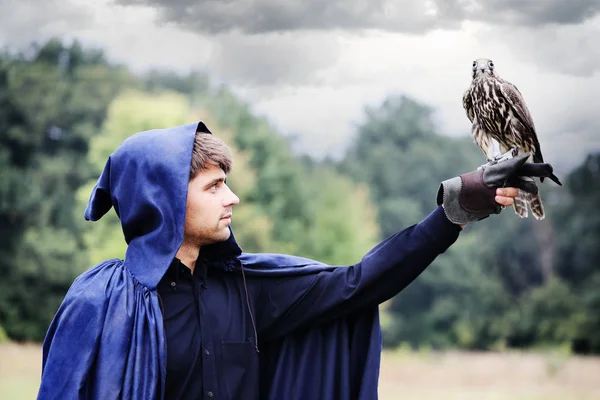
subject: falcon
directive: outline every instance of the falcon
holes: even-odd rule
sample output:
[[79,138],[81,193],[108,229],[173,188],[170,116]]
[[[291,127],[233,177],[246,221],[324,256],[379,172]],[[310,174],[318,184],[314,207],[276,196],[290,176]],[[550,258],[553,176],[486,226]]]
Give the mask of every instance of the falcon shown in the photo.
[[[474,141],[490,161],[505,153],[512,151],[514,156],[526,154],[531,154],[527,162],[540,163],[544,162],[534,123],[522,95],[515,85],[501,78],[495,71],[495,66],[492,60],[485,58],[477,58],[472,65],[472,82],[463,95],[463,106],[472,125],[472,136]],[[540,193],[532,194],[519,189],[518,195],[515,199],[513,206],[515,213],[522,218],[528,218],[528,205],[535,219],[540,220],[546,217]],[[558,178],[553,174],[548,178],[562,186]],[[545,178],[540,178],[541,183]],[[525,179],[534,180],[526,177]]]

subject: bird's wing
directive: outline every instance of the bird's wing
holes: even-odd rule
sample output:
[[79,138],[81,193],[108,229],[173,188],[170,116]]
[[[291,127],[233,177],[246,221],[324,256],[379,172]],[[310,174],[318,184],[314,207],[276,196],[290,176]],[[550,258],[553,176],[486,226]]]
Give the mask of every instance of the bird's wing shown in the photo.
[[466,112],[468,118],[472,123],[474,120],[474,113],[472,101],[471,96],[471,88],[469,88],[464,92],[463,97],[463,106]]
[[512,107],[516,114],[516,116],[525,127],[529,130],[535,132],[535,126],[532,118],[528,108],[522,95],[515,85],[507,81],[502,80],[500,84],[500,88],[505,98],[509,103]]
[[528,132],[526,132],[533,142],[536,149],[536,154],[534,154],[534,159],[538,162],[542,162],[543,160],[539,143],[536,132],[534,123],[529,110],[521,93],[515,85],[505,80],[500,80],[500,89],[503,95],[515,112],[515,115]]

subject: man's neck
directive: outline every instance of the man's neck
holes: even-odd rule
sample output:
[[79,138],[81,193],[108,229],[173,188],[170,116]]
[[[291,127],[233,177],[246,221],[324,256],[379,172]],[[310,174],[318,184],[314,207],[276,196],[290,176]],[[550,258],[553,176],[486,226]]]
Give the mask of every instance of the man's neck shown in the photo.
[[199,250],[200,250],[198,246],[188,244],[184,242],[179,249],[175,257],[179,259],[182,263],[190,269],[193,275],[195,269],[195,265],[199,255]]

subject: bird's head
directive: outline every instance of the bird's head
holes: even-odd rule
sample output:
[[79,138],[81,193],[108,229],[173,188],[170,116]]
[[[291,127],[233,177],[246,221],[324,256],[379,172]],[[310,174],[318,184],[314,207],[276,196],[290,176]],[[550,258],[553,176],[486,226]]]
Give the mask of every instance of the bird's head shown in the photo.
[[472,64],[472,78],[474,79],[479,76],[483,76],[485,74],[494,75],[494,71],[495,65],[491,59],[483,58],[479,58],[474,60]]

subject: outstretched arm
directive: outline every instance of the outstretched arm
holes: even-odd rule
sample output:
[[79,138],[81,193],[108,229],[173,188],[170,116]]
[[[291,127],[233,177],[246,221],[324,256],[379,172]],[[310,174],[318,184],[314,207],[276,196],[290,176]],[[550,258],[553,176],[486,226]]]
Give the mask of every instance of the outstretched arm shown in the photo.
[[537,192],[535,184],[517,179],[520,175],[533,176],[549,175],[552,171],[550,164],[525,164],[527,156],[511,158],[508,154],[504,159],[486,164],[477,170],[443,182],[438,193],[438,202],[440,206],[422,221],[399,232],[379,244],[353,266],[328,269],[312,275],[271,278],[265,278],[262,296],[258,305],[260,312],[259,328],[264,338],[276,337],[287,333],[309,322],[316,323],[350,313],[358,308],[376,305],[396,295],[415,279],[441,254],[456,241],[463,225],[486,218],[491,214],[500,213],[502,206],[510,206],[518,192],[512,183],[527,191]]
[[442,208],[438,207],[424,220],[397,233],[380,243],[364,256],[359,263],[349,266],[339,267],[313,275],[270,278],[264,279],[263,295],[258,306],[260,317],[259,325],[263,340],[283,335],[309,322],[318,323],[350,313],[358,308],[376,305],[388,300],[402,290],[423,272],[439,254],[443,253],[458,237],[461,227],[448,220]]

